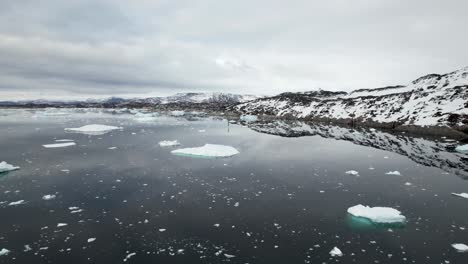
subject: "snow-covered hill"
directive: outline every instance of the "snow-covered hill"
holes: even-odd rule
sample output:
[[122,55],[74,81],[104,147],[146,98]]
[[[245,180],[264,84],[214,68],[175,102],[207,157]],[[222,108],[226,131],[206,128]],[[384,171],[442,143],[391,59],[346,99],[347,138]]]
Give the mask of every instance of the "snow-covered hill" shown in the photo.
[[396,86],[381,88],[356,90],[350,93],[321,91],[306,93],[284,93],[276,96],[263,98],[237,105],[230,110],[243,114],[265,115],[286,118],[294,118],[308,120],[317,120],[330,119],[342,121],[351,121],[375,123],[391,125],[392,127],[413,125],[418,126],[444,126],[455,127],[461,130],[467,130],[468,124],[468,67],[442,75],[436,74],[430,74],[417,79],[406,86]]

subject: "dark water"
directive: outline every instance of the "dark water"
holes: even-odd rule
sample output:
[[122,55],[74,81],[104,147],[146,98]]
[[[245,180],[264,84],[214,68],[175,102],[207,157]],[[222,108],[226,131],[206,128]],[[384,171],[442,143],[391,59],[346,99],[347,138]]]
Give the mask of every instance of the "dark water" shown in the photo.
[[[10,250],[10,254],[0,256],[0,263],[311,263],[468,263],[468,253],[459,253],[451,247],[452,243],[468,243],[468,200],[453,196],[452,192],[468,192],[467,172],[462,155],[438,149],[444,143],[375,131],[360,131],[328,126],[312,127],[299,123],[292,124],[278,123],[239,125],[220,119],[206,118],[189,121],[183,118],[160,117],[148,122],[139,122],[133,114],[76,113],[60,116],[39,114],[32,111],[4,111],[0,115],[0,159],[21,167],[18,171],[0,174],[0,247]],[[348,216],[345,210],[357,204],[394,207],[401,211],[409,221],[403,226],[376,226]],[[174,147],[159,147],[158,141],[178,139],[184,147],[200,146],[206,143],[230,145],[238,149],[241,154],[228,158],[206,159],[176,156],[169,153]],[[64,127],[76,127],[91,123],[123,126],[124,130],[96,136],[64,132]],[[54,139],[74,139],[78,146],[53,149],[43,148],[43,144],[54,143]],[[329,251],[336,246],[344,253],[343,257],[331,257]],[[42,195],[55,194],[55,199],[43,200]],[[24,204],[13,206],[7,204],[24,199]],[[345,174],[349,170],[358,170],[359,176]],[[384,174],[396,170],[401,171],[401,176]]]

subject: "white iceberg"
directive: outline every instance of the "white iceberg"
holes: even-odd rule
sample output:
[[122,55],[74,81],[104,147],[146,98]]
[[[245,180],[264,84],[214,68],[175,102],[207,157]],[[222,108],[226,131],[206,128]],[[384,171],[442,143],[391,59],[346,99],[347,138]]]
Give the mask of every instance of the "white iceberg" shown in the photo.
[[72,146],[76,145],[75,142],[64,142],[66,143],[61,143],[49,144],[43,145],[43,147],[48,148],[61,148],[65,147]]
[[256,119],[258,119],[256,115],[242,115],[241,117],[240,115],[240,120],[247,122],[254,122],[258,120]]
[[452,195],[468,199],[468,193],[451,193]]
[[14,166],[4,161],[3,161],[1,162],[0,163],[0,173],[5,172],[16,170],[17,170],[21,167]]
[[457,146],[455,149],[456,151],[464,153],[468,153],[468,144],[464,144],[466,145]]
[[165,147],[174,146],[180,145],[180,144],[178,140],[163,140],[165,141],[160,141],[159,144],[161,147]]
[[6,249],[7,248],[2,248],[0,251],[0,256],[7,255],[10,253],[10,250]]
[[106,125],[94,124],[89,124],[91,125],[86,125],[81,127],[75,128],[65,128],[66,131],[81,133],[89,135],[102,135],[111,131],[116,130],[122,129],[122,127],[110,126]]
[[468,246],[464,244],[458,243],[453,243],[455,244],[450,245],[454,248],[459,252],[468,252]]
[[406,217],[401,214],[401,212],[393,208],[387,207],[374,207],[364,206],[360,204],[355,206],[348,208],[347,212],[353,216],[365,218],[370,220],[375,223],[403,223],[406,221]]
[[336,256],[340,257],[344,255],[343,254],[341,250],[337,247],[335,247],[328,253],[333,257],[338,257]]
[[398,171],[390,171],[384,174],[391,175],[396,175],[400,176],[402,174]]
[[238,150],[231,146],[220,145],[212,144],[205,144],[204,146],[200,147],[179,149],[171,151],[171,153],[175,154],[192,156],[205,157],[229,157],[240,153],[239,152]]

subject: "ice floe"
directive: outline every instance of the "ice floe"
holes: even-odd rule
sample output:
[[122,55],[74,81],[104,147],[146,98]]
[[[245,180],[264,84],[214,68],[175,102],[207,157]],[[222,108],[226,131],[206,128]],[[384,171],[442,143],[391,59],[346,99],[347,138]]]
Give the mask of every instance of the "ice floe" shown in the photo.
[[396,175],[400,176],[402,174],[398,171],[390,171],[384,174],[391,175]]
[[180,145],[180,144],[178,140],[163,140],[165,141],[160,141],[159,144],[161,147],[165,147],[174,146]]
[[49,144],[43,145],[43,147],[48,148],[61,148],[71,146],[77,145],[76,144],[75,142],[64,142],[66,143],[61,143]]
[[374,207],[364,206],[360,204],[355,206],[348,208],[347,212],[353,216],[365,218],[370,220],[375,223],[402,223],[406,221],[406,217],[402,215],[400,211],[393,208],[387,207]]
[[346,174],[355,175],[359,175],[359,172],[354,170],[350,170],[345,172]]
[[453,243],[455,244],[450,245],[454,248],[459,252],[468,252],[468,246],[464,244],[460,243]]
[[14,166],[4,161],[3,161],[1,162],[0,163],[0,173],[5,172],[16,170],[20,169],[20,167]]
[[341,250],[337,247],[335,247],[328,253],[333,257],[338,257],[336,256],[340,257],[344,255],[343,254]]
[[203,157],[229,157],[240,153],[239,152],[238,150],[231,146],[220,145],[212,144],[205,144],[204,146],[200,147],[179,149],[171,151],[171,153],[178,155],[196,156]]
[[45,195],[41,198],[44,200],[51,200],[56,198],[56,195],[50,194],[46,194],[48,195]]
[[0,251],[0,256],[7,255],[10,253],[10,250],[6,249],[7,248],[2,248]]
[[66,131],[81,133],[89,135],[102,135],[111,131],[116,130],[122,129],[122,127],[111,126],[98,124],[89,124],[91,125],[86,125],[81,127],[75,128],[65,128]]
[[451,193],[452,195],[468,199],[468,193]]

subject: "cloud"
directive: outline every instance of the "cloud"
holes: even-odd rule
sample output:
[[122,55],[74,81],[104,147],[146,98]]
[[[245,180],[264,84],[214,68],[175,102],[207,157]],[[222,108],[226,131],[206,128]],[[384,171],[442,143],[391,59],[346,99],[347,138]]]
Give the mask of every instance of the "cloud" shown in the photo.
[[318,89],[346,90],[407,83],[421,75],[432,72],[448,72],[468,65],[468,37],[464,33],[468,18],[464,12],[468,6],[467,2],[451,0],[447,1],[358,0],[351,2],[343,0],[319,1],[298,0],[287,2],[276,0],[240,1],[136,0],[62,0],[26,1],[5,0],[0,2],[0,97],[24,97],[27,93],[47,97],[55,94],[97,96],[141,94],[167,94],[185,91],[211,91],[273,94],[285,91],[300,91]]

